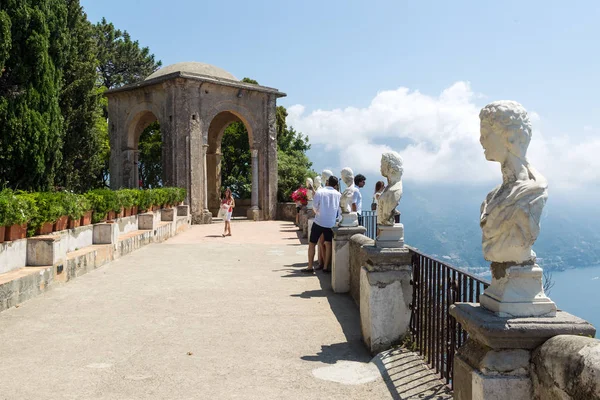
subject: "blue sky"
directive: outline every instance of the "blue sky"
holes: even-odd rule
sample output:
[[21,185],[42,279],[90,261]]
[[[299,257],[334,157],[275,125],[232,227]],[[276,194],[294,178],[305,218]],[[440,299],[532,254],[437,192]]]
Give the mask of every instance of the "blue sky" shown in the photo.
[[[492,2],[475,1],[311,1],[295,2],[255,1],[203,2],[187,0],[163,1],[81,0],[91,22],[105,17],[146,46],[166,65],[183,61],[199,61],[217,65],[240,78],[248,76],[289,94],[279,102],[290,110],[290,122],[310,137],[313,148],[310,154],[317,170],[328,166],[335,171],[348,165],[368,176],[372,184],[377,178],[377,153],[392,148],[405,157],[405,179],[444,181],[460,175],[460,180],[483,182],[498,180],[498,166],[488,166],[478,145],[477,110],[492,100],[509,99],[521,102],[531,113],[535,129],[529,158],[556,188],[600,187],[600,120],[599,75],[600,1],[515,1]],[[348,148],[348,131],[356,142],[356,149]],[[437,166],[442,172],[431,173]]]

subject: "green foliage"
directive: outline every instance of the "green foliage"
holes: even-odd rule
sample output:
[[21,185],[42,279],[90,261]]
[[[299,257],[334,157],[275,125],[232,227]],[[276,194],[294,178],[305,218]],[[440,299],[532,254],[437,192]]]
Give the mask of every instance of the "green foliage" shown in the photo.
[[246,128],[242,122],[236,122],[229,125],[224,132],[221,145],[222,156],[221,169],[221,181],[222,191],[229,187],[234,195],[239,198],[245,199],[250,197],[252,184],[251,177],[251,158],[248,134]]
[[137,204],[138,194],[139,190],[131,189],[123,189],[115,192],[116,194],[118,204],[122,207],[128,208],[133,206]]
[[109,211],[120,211],[121,206],[119,204],[116,193],[108,189],[96,189],[86,193],[85,196],[89,202],[94,213],[91,222],[96,223],[104,219]]
[[112,23],[108,23],[104,17],[101,22],[97,23],[94,28],[94,36],[97,46],[97,58],[99,62],[98,71],[99,75],[100,85],[110,89],[124,85],[134,83],[144,79],[158,69],[162,65],[161,61],[156,61],[153,54],[151,54],[148,47],[140,47],[139,42],[132,40],[128,32],[116,29]]
[[54,222],[61,216],[67,215],[67,211],[65,208],[65,193],[61,192],[36,192],[28,195],[35,201],[37,212],[32,215],[28,225],[28,235],[31,236],[35,230],[41,227],[45,223]]
[[162,186],[162,139],[159,122],[156,121],[151,124],[141,133],[139,141],[139,175],[145,188],[157,188]]
[[62,70],[67,59],[66,53],[69,37],[67,26],[68,11],[65,0],[10,0],[0,2],[0,61],[1,65],[0,72],[0,181],[14,188],[33,189],[43,189],[51,187],[62,159],[63,119],[59,105],[59,93],[62,82]]
[[31,216],[37,212],[37,209],[34,201],[29,194],[21,192],[15,192],[10,189],[5,189],[0,192],[0,226],[11,226],[17,224],[22,224],[28,222],[31,218]]
[[70,35],[70,42],[66,52],[67,62],[63,70],[63,82],[60,97],[61,112],[64,117],[64,128],[65,134],[62,152],[63,159],[61,167],[57,175],[57,184],[76,191],[82,192],[101,185],[102,181],[101,171],[104,165],[102,146],[102,137],[104,126],[97,124],[102,116],[102,104],[100,100],[101,92],[96,88],[97,78],[97,64],[95,42],[93,36],[93,26],[88,20],[77,0],[68,0],[68,18],[67,22]]
[[65,215],[67,215],[72,219],[78,219],[82,217],[84,213],[90,210],[91,206],[89,200],[83,195],[76,194],[72,192],[62,192],[63,198],[62,200],[65,211]]

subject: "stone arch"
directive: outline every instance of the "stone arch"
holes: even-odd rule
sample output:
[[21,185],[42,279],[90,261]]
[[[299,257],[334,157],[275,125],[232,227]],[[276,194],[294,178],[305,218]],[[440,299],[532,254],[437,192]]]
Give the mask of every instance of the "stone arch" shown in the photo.
[[207,171],[207,183],[208,209],[214,214],[218,211],[220,200],[220,191],[222,179],[221,172],[222,153],[221,150],[222,139],[226,128],[231,124],[237,122],[241,122],[245,126],[248,133],[249,146],[251,154],[255,147],[254,142],[253,126],[252,122],[238,111],[230,110],[223,110],[214,115],[210,120],[209,127],[207,131],[207,147],[206,151]]
[[123,187],[139,188],[139,172],[138,168],[139,158],[139,139],[142,132],[151,124],[156,121],[160,122],[159,113],[154,105],[146,103],[142,103],[132,109],[125,123],[125,134],[123,138],[122,149],[122,157],[123,163],[122,167]]

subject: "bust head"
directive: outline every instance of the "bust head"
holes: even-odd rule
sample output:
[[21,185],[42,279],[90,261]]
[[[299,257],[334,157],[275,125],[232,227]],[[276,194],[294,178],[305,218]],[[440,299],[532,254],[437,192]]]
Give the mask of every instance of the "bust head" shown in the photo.
[[322,181],[321,176],[316,176],[314,179],[314,185],[315,189],[319,189],[322,185]]
[[531,139],[531,135],[532,127],[526,111],[522,105],[514,101],[496,101],[485,106],[480,113],[480,141],[485,152],[486,159],[490,161],[504,162],[509,154],[521,159],[525,159],[527,149]]
[[332,171],[330,170],[324,169],[326,170],[323,170],[321,175],[322,179],[322,183],[323,182],[327,183],[329,178],[329,177],[333,175]]
[[387,152],[382,154],[381,163],[381,174],[389,179],[392,176],[396,175],[401,178],[403,171],[403,160],[401,156],[396,152]]
[[308,177],[306,179],[306,187],[310,189],[314,188],[313,187],[313,182],[312,178]]
[[348,187],[354,184],[354,175],[352,169],[348,167],[347,167],[343,169],[342,168],[341,175],[342,181],[344,182],[347,187]]

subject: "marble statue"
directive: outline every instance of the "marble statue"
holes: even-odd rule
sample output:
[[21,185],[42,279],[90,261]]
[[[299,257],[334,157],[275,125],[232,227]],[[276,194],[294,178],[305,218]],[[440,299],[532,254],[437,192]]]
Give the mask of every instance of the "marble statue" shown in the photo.
[[381,174],[386,177],[388,183],[385,189],[379,198],[377,209],[377,221],[378,225],[391,226],[395,225],[395,216],[400,214],[396,209],[402,196],[403,188],[401,179],[403,172],[403,161],[400,155],[395,152],[382,153],[381,164]]
[[481,207],[480,225],[482,230],[482,242],[484,258],[489,261],[501,263],[508,262],[518,264],[536,261],[532,246],[540,233],[540,218],[548,196],[547,191],[548,185],[546,180],[527,160],[526,153],[531,137],[532,127],[526,111],[519,103],[512,101],[498,101],[485,106],[480,112],[481,128],[480,140],[487,160],[500,163],[503,182],[488,194]]
[[492,282],[480,297],[480,305],[502,317],[550,317],[556,315],[556,305],[544,293],[542,282],[543,270],[535,263],[536,255],[531,248],[540,233],[540,220],[548,195],[548,185],[546,179],[527,161],[526,152],[531,139],[532,127],[526,111],[519,103],[512,101],[497,101],[487,105],[480,111],[480,140],[486,159],[500,164],[502,176],[502,183],[489,193],[481,206],[480,223],[482,231],[482,246],[484,258],[491,262]]
[[322,187],[322,179],[319,175],[314,178],[314,188],[315,192]]
[[307,197],[308,201],[313,201],[313,196],[315,191],[313,182],[312,178],[308,177],[306,180]]
[[321,175],[322,181],[322,183],[325,187],[328,183],[328,181],[329,177],[333,175],[333,172],[330,170],[324,169],[326,170],[323,170]]
[[340,203],[340,207],[342,214],[342,218],[339,225],[342,226],[358,226],[358,216],[357,212],[352,210],[352,205],[354,201],[355,193],[358,189],[354,183],[354,175],[352,169],[348,167],[341,170],[341,178],[346,186],[346,188],[341,196]]

